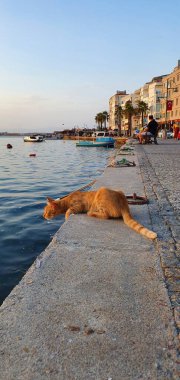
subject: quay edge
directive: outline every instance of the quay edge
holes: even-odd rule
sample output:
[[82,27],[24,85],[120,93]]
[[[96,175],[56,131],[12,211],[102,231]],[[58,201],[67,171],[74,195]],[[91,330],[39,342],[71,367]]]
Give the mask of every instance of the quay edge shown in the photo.
[[[85,215],[73,215],[63,225],[55,235],[51,243],[37,259],[20,282],[6,299],[0,309],[0,380],[42,380],[46,379],[59,380],[120,380],[151,379],[155,380],[178,379],[177,368],[177,338],[173,315],[164,279],[156,244],[131,230],[120,220],[102,220],[90,218]],[[136,162],[136,167],[107,168],[94,186],[94,188],[104,186],[122,190],[127,194],[134,193],[144,196],[144,188],[136,152],[132,159]],[[149,212],[149,205],[130,205],[133,216],[148,228],[152,229],[152,223]],[[149,201],[152,208],[154,199]]]

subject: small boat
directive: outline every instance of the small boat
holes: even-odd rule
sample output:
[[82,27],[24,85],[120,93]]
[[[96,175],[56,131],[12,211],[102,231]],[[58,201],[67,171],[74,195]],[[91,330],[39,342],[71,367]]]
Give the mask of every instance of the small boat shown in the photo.
[[[107,141],[107,139],[103,141],[97,141],[98,139],[95,141],[84,141],[82,140],[77,142],[76,145],[78,147],[108,147],[106,148],[114,147],[114,141],[110,140]],[[110,139],[112,139],[111,137]]]
[[106,148],[114,147],[115,141],[112,137],[109,136],[107,132],[96,132],[98,133],[94,134],[94,138],[92,141],[86,140],[79,140],[76,144],[76,146],[81,147],[108,147]]
[[32,135],[30,136],[24,136],[24,142],[42,142],[44,141],[44,137],[40,135]]

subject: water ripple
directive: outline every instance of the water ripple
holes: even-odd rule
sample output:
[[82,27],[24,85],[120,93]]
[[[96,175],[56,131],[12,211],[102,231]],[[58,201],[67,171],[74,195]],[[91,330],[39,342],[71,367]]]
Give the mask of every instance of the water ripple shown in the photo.
[[[35,259],[45,248],[51,240],[54,234],[64,222],[64,216],[60,216],[52,221],[47,221],[42,218],[43,209],[46,203],[46,197],[49,196],[56,198],[63,196],[83,186],[99,176],[101,170],[106,166],[107,160],[112,151],[111,150],[95,148],[91,149],[87,148],[76,148],[75,141],[49,141],[39,144],[24,143],[22,138],[8,138],[0,137],[0,195],[1,199],[0,210],[0,304],[18,282]],[[13,149],[9,150],[6,148],[7,142],[12,145]],[[37,157],[30,157],[30,153],[35,153]]]

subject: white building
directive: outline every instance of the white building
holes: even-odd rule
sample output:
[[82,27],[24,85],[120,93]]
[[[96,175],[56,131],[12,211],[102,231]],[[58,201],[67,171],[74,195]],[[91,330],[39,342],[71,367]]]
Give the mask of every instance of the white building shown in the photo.
[[153,78],[151,82],[149,84],[149,96],[148,105],[149,111],[148,109],[148,114],[152,114],[157,121],[160,119],[160,101],[162,94],[163,85],[162,84],[162,78],[166,76],[164,75],[165,76],[161,76]]
[[[143,101],[148,105],[148,109],[146,114],[144,115],[143,126],[148,123],[148,115],[152,114],[157,121],[161,118],[160,111],[160,101],[162,94],[163,85],[162,84],[162,79],[167,75],[160,75],[162,76],[155,77],[149,82],[145,83],[142,87],[136,90],[131,94],[126,94],[126,91],[117,91],[116,94],[111,97],[109,101],[109,129],[118,129],[117,107],[121,106],[123,110],[127,101],[131,101],[134,108],[137,108],[138,101]],[[138,128],[142,127],[141,114],[137,115],[132,115],[132,131]],[[124,115],[121,121],[121,133],[126,134],[128,130],[128,120]]]
[[117,91],[109,100],[109,129],[115,130],[113,129],[118,129],[118,122],[116,112],[118,106],[122,106],[123,108],[124,100],[124,96],[130,96],[126,94],[126,90],[122,91]]

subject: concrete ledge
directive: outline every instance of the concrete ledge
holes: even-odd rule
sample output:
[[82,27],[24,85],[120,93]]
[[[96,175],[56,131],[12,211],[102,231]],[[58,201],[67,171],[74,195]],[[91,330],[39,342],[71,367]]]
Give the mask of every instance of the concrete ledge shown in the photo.
[[[0,380],[42,380],[46,379],[59,380],[120,380],[151,379],[155,380],[176,379],[175,351],[176,343],[174,325],[168,297],[164,283],[155,244],[132,231],[119,220],[101,220],[90,218],[85,215],[73,215],[61,228],[45,251],[40,255],[19,284],[5,301],[0,309]],[[107,168],[95,187],[104,186],[123,189],[126,194],[137,193],[144,196],[143,187],[138,166],[131,168]],[[147,227],[151,226],[147,205],[131,207],[133,214]]]

